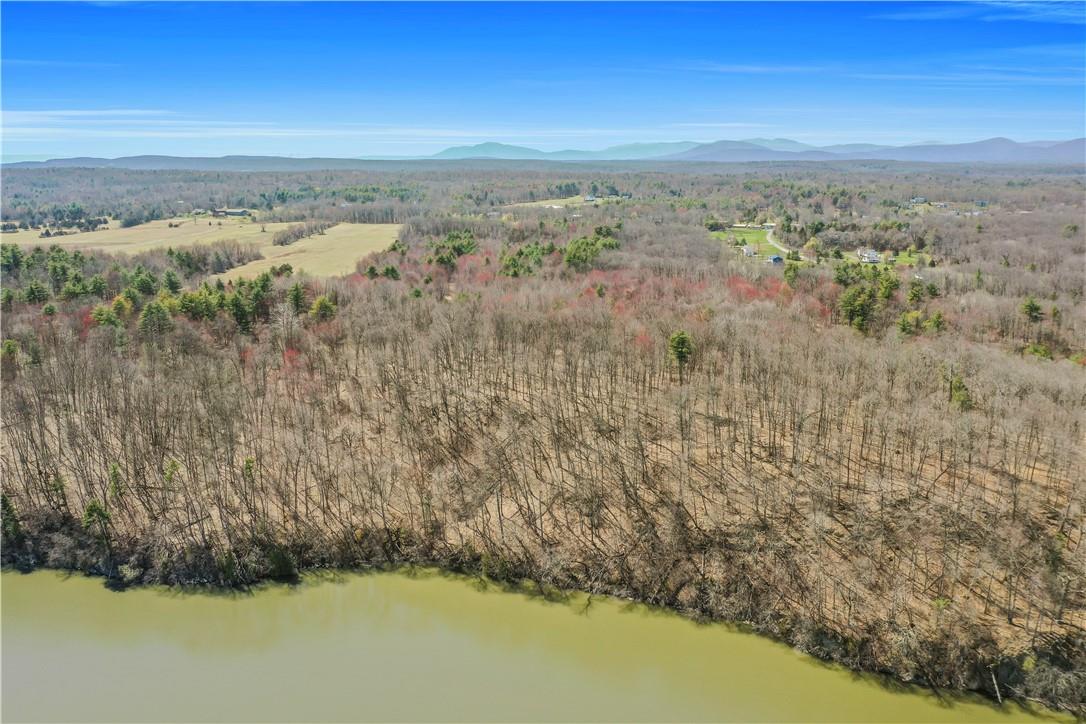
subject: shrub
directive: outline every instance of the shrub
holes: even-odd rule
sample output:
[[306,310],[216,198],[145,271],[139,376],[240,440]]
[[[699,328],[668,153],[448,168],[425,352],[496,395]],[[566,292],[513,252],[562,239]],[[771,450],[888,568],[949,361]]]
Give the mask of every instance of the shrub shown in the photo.
[[1038,343],[1032,343],[1024,348],[1024,353],[1032,355],[1040,358],[1049,360],[1054,359],[1051,350],[1046,345]]
[[325,321],[334,317],[337,311],[336,305],[329,300],[327,296],[321,295],[314,300],[309,312],[310,316],[318,321]]

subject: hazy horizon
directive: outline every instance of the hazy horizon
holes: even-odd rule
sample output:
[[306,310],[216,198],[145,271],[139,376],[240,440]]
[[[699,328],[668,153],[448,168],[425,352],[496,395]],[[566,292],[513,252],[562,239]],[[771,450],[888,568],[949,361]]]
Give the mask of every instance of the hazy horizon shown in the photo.
[[451,146],[493,141],[548,151],[603,148],[628,143],[786,137],[807,144],[870,143],[889,145],[971,142],[1001,135],[1019,141],[1064,140],[1083,136],[1084,12],[1080,3],[988,3],[566,4],[388,5],[253,3],[41,4],[3,3],[3,153],[6,160],[153,154],[187,156],[253,155],[358,157],[430,155]]
[[[328,158],[351,160],[427,160],[439,155],[443,151],[484,145],[491,142],[482,141],[474,144],[456,144],[445,147],[434,153],[395,156],[378,154],[346,156],[324,156]],[[66,157],[46,154],[1,154],[0,162],[9,163],[61,160]],[[525,148],[551,153],[564,151],[593,153],[631,144],[609,144],[598,147],[544,149],[524,144],[504,144],[512,147]],[[238,154],[226,153],[206,156],[211,158],[231,156],[263,156],[293,159],[304,159],[315,157],[302,154],[279,153],[275,154]],[[891,146],[954,145],[933,139],[906,144],[873,144],[871,145]],[[691,142],[701,144],[707,144],[722,140],[729,141],[790,141],[795,139],[777,138],[765,139],[715,139]],[[1057,143],[1076,139],[1040,139],[1010,138],[1017,143]],[[126,154],[126,156],[163,156],[181,158],[194,158],[205,157],[194,154],[170,154]],[[81,154],[67,158],[100,157],[92,154]],[[681,140],[655,142],[660,144],[685,142],[688,140]],[[865,145],[872,143],[860,140],[848,145]],[[981,142],[990,139],[975,139],[961,143]],[[812,144],[812,150],[824,147]],[[637,141],[631,145],[639,145]],[[651,141],[644,145],[652,145]]]

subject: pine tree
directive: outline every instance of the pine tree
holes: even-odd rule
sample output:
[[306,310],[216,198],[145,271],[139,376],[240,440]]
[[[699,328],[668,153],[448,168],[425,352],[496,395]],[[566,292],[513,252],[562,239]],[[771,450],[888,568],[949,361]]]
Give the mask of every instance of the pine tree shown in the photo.
[[306,306],[305,293],[305,288],[301,282],[297,282],[292,285],[288,291],[288,300],[292,308],[297,315],[304,311]]
[[679,330],[671,335],[668,345],[669,354],[674,359],[678,366],[679,371],[680,385],[683,383],[683,373],[686,366],[694,352],[694,347],[690,337],[684,330]]

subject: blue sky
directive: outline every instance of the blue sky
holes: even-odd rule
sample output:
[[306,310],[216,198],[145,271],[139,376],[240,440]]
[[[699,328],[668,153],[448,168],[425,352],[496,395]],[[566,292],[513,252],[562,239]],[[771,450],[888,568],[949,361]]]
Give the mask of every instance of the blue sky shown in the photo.
[[1086,5],[1081,2],[608,4],[540,3],[431,4],[275,3],[1,3],[3,150],[5,158],[157,153],[183,155],[259,154],[348,156],[429,154],[451,145],[493,140],[548,149],[595,148],[636,141],[790,138],[811,143],[961,141],[1004,135],[1022,141],[1086,136]]

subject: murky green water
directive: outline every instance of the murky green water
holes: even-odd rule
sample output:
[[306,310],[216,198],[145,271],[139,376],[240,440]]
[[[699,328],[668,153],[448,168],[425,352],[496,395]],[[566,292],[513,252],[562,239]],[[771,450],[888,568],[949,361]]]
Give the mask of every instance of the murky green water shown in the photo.
[[892,691],[867,678],[822,665],[772,641],[719,626],[699,626],[673,615],[596,597],[586,612],[584,597],[556,604],[476,582],[427,572],[311,577],[297,587],[270,586],[252,594],[196,594],[157,589],[109,592],[99,580],[47,572],[2,574],[2,716],[4,721],[479,721],[782,721],[1011,722],[1032,718],[1019,708],[997,709],[977,700],[947,704],[917,690]]

